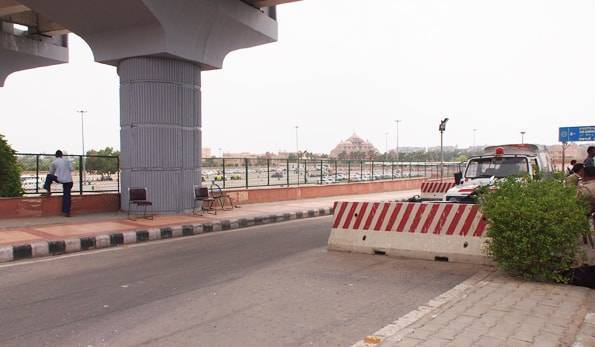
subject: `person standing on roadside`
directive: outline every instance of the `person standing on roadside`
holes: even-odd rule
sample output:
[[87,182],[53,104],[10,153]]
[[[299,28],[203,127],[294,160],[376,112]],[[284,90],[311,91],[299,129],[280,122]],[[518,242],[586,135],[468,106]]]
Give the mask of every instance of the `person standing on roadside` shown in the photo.
[[573,172],[573,168],[577,163],[577,161],[573,159],[574,160],[571,160],[569,165],[567,166],[566,171],[566,175],[571,175]]
[[567,187],[577,187],[579,183],[579,181],[584,175],[584,165],[580,163],[576,163],[573,167],[571,174],[566,177],[564,181],[564,185]]
[[590,209],[590,213],[595,212],[595,166],[584,167],[584,174],[583,178],[578,186],[578,196],[584,200],[589,204]]
[[595,146],[589,146],[587,150],[587,153],[588,155],[584,162],[585,167],[595,167],[595,161],[594,163],[595,157]]
[[54,182],[62,184],[63,188],[62,208],[62,212],[65,217],[71,217],[71,191],[73,186],[72,171],[72,164],[70,160],[63,158],[63,154],[61,150],[57,150],[55,154],[56,159],[51,163],[49,172],[44,183],[44,188],[47,192],[47,196],[51,196],[51,184]]

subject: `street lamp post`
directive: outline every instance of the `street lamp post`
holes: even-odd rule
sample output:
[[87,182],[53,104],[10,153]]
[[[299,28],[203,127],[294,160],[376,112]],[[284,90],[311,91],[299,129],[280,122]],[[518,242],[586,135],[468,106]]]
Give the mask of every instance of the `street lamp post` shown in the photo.
[[84,130],[84,114],[88,112],[89,111],[83,110],[78,110],[77,113],[80,113],[81,119],[81,130],[82,148],[82,155],[85,155],[85,149]]
[[402,121],[400,120],[394,120],[394,121],[396,124],[396,157],[397,163],[399,160],[399,123]]
[[[84,115],[89,111],[83,110],[78,110],[77,113],[80,113],[81,119],[81,132],[82,150],[81,163],[80,162],[81,167],[83,182],[85,179],[86,174],[85,165],[85,159],[84,157],[86,153],[85,150],[84,129]],[[81,184],[81,195],[82,193],[82,182]]]
[[[299,141],[298,132],[299,126],[296,125],[295,128],[296,151],[297,165],[296,164],[297,177],[297,183],[298,187],[300,183],[300,165],[299,158],[300,160],[299,147]],[[289,171],[287,174],[289,178]]]
[[526,133],[526,131],[522,131],[520,132],[521,136],[521,144],[524,144],[524,136]]
[[440,178],[443,179],[444,173],[444,167],[443,138],[443,134],[446,128],[446,124],[449,119],[450,118],[446,117],[440,122],[439,128],[440,134],[440,145],[441,159]]
[[296,157],[300,158],[299,157],[299,141],[298,132],[299,126],[296,125],[295,128],[296,147]]
[[387,132],[385,132],[385,149],[386,147],[385,156],[385,160],[386,162],[388,158],[389,144],[388,146],[389,133]]

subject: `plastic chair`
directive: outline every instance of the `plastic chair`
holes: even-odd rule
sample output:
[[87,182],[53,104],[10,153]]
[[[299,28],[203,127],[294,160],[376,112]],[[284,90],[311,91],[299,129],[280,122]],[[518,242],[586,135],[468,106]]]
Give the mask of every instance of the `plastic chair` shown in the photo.
[[193,214],[196,214],[197,206],[198,202],[201,202],[200,211],[201,209],[201,216],[205,210],[208,213],[213,212],[213,214],[216,214],[216,210],[214,208],[214,199],[209,196],[209,192],[208,188],[204,188],[199,185],[194,185],[193,192],[194,197],[193,206]]
[[152,202],[147,199],[148,191],[147,187],[132,187],[128,189],[129,198],[128,207],[128,217],[130,220],[131,212],[131,208],[133,204],[139,207],[143,206],[143,218],[149,219],[153,219],[153,214],[147,214],[148,207],[151,207],[151,213],[152,211]]
[[[218,201],[222,209],[225,211],[233,210],[234,206],[231,197],[227,194],[223,192],[220,186],[213,182],[210,188],[211,196],[213,199]],[[230,208],[228,209],[225,208],[225,202],[229,200],[229,204]]]

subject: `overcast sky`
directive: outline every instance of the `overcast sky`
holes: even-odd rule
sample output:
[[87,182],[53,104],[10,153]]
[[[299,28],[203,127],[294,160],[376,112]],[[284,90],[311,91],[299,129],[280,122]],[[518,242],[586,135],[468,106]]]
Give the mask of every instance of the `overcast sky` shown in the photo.
[[[473,141],[473,129],[477,128],[477,145],[520,142],[520,131],[527,131],[526,142],[556,144],[558,126],[594,125],[595,115],[595,0],[380,0],[369,2],[350,0],[306,0],[279,7],[279,43],[229,53],[222,70],[203,72],[203,143],[218,155],[220,147],[225,152],[295,150],[295,125],[299,126],[300,149],[327,153],[340,141],[355,132],[384,151],[388,131],[390,148],[395,146],[395,119],[401,119],[399,146],[434,146],[439,144],[438,121],[445,115],[450,118],[445,136],[445,145],[470,146]],[[17,150],[23,152],[52,152],[58,147],[75,154],[81,151],[80,118],[75,111],[82,108],[89,111],[86,122],[86,148],[119,147],[118,78],[114,67],[93,63],[91,50],[80,38],[71,37],[70,64],[19,72],[10,76],[0,92],[0,131]]]

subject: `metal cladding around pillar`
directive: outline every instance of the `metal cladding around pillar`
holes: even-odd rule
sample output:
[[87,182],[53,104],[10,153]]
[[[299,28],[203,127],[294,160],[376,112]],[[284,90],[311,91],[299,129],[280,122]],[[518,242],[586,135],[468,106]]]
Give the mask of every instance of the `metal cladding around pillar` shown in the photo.
[[449,203],[372,202],[335,202],[332,229],[328,242],[328,249],[372,254],[377,253],[401,257],[487,264],[491,262],[486,253],[486,233],[487,223],[480,210],[478,205]]
[[138,57],[123,60],[117,68],[120,79],[121,127],[122,209],[128,209],[128,187],[148,187],[148,199],[153,202],[154,211],[158,213],[178,213],[192,208],[192,193],[193,185],[200,184],[201,154],[201,133],[200,68],[197,64],[171,58],[151,57]]

